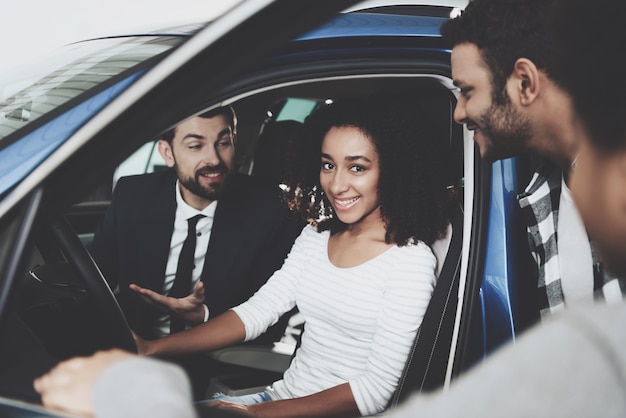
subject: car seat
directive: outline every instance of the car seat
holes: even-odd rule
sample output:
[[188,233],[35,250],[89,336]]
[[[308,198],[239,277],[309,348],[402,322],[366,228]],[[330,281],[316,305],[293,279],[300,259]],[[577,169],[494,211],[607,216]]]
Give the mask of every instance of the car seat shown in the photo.
[[254,151],[254,158],[251,172],[253,176],[261,177],[277,184],[282,182],[286,164],[288,151],[290,142],[302,123],[294,120],[282,120],[280,121],[270,121],[264,126],[262,131],[257,140]]

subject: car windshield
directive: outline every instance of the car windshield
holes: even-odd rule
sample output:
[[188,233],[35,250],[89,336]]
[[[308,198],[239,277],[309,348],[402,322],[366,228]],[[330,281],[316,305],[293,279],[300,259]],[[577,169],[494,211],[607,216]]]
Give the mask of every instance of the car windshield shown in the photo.
[[41,62],[33,63],[3,76],[0,82],[0,149],[7,145],[5,139],[15,132],[59,108],[88,90],[98,89],[108,80],[137,65],[172,48],[186,38],[177,36],[137,36],[93,40],[69,45],[59,50]]

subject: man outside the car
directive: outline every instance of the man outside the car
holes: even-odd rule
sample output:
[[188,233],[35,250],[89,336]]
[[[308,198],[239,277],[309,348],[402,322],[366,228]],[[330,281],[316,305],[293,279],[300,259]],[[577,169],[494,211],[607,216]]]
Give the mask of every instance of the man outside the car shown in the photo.
[[474,138],[484,159],[491,161],[512,157],[529,151],[545,160],[538,166],[524,193],[517,196],[526,225],[530,250],[537,267],[537,307],[542,319],[566,307],[602,299],[608,303],[621,302],[626,288],[625,280],[616,278],[602,268],[572,199],[567,184],[568,171],[575,158],[575,128],[570,119],[572,100],[551,72],[554,66],[554,44],[546,22],[554,2],[550,0],[472,0],[461,15],[444,23],[441,29],[444,39],[453,46],[451,59],[453,82],[461,90],[454,115],[456,121],[474,132]]

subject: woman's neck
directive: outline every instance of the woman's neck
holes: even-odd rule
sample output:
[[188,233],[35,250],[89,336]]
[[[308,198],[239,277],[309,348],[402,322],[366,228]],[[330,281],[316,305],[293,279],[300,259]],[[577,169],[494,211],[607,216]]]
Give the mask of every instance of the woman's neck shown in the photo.
[[330,261],[335,267],[342,268],[349,268],[358,266],[378,256],[394,245],[385,241],[386,228],[378,210],[377,216],[365,218],[348,226],[345,230],[338,232],[330,237],[328,244],[328,257]]
[[347,236],[360,239],[364,238],[378,241],[384,241],[386,233],[386,225],[382,218],[380,211],[380,206],[363,218],[356,222],[348,225],[346,229],[342,232]]

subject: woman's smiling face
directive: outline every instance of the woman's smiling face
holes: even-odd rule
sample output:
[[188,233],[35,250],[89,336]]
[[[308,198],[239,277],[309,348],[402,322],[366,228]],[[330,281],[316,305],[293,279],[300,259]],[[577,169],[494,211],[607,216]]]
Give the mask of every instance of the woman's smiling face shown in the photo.
[[321,156],[320,183],[337,216],[341,222],[351,225],[366,222],[382,223],[378,193],[378,187],[380,170],[378,153],[371,139],[360,130],[354,127],[346,127],[333,127],[327,132],[322,143]]

